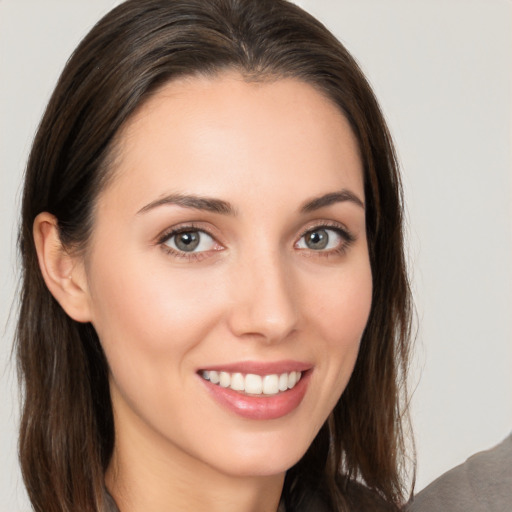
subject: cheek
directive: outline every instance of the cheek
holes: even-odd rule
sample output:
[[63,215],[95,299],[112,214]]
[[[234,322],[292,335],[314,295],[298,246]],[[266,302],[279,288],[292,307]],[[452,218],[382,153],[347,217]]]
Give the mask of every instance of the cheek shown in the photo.
[[204,339],[219,313],[215,303],[214,287],[205,287],[201,272],[171,272],[169,268],[165,268],[165,258],[158,258],[155,264],[141,264],[148,260],[142,257],[118,259],[116,265],[101,265],[101,254],[98,254],[90,281],[90,289],[93,314],[93,323],[100,339],[113,373],[124,372],[150,373],[172,360],[180,373],[183,369],[180,365],[184,355]]
[[306,309],[309,313],[309,324],[315,325],[319,342],[315,348],[317,352],[318,367],[313,377],[318,387],[320,396],[315,407],[322,410],[316,415],[320,420],[316,427],[319,428],[338,401],[350,378],[357,358],[361,338],[367,323],[371,307],[372,295],[372,279],[370,265],[362,260],[364,264],[341,271],[325,283],[324,287],[314,294],[310,294],[310,300]]
[[177,417],[194,417],[195,411],[187,411],[191,404],[181,398],[195,392],[194,380],[189,377],[195,373],[196,356],[202,344],[218,321],[220,310],[214,286],[205,287],[204,276],[199,272],[171,272],[163,257],[149,266],[139,264],[144,258],[125,259],[113,268],[96,264],[93,279],[94,326],[98,334],[108,362],[113,383],[122,400],[116,399],[117,410],[124,403],[129,405],[129,409],[162,432],[173,431],[169,425],[173,425]]
[[372,277],[369,262],[365,264],[361,264],[358,268],[341,269],[339,273],[326,281],[323,287],[310,296],[309,309],[316,318],[316,323],[322,331],[322,337],[335,353],[338,349],[341,353],[346,349],[358,345],[368,319],[372,300]]

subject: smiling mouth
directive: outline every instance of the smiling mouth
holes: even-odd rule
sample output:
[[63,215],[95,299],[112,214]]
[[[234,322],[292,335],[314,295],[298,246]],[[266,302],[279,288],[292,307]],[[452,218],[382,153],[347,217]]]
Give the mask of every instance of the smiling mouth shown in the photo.
[[259,375],[255,374],[232,373],[224,371],[204,370],[198,373],[203,379],[223,388],[228,388],[239,393],[254,396],[273,396],[286,391],[293,389],[300,380],[302,376],[302,372],[298,371],[294,371],[278,374]]

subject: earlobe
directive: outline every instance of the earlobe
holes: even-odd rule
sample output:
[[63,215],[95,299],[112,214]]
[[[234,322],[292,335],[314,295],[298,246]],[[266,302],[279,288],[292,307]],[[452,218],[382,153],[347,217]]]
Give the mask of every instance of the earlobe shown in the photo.
[[43,278],[49,290],[65,311],[70,317],[79,322],[91,322],[91,316],[87,283],[82,258],[69,252],[61,243],[57,220],[53,215],[43,211],[34,219],[33,230],[34,240],[39,264]]

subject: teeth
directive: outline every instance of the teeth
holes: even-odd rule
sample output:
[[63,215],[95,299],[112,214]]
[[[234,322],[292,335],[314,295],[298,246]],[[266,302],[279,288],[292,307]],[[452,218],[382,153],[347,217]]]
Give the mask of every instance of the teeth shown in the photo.
[[220,386],[226,388],[230,386],[231,382],[231,376],[229,373],[225,372],[220,372],[219,377],[219,382]]
[[284,373],[279,376],[278,386],[280,391],[286,391],[288,388],[288,374],[286,373]]
[[240,373],[236,373],[232,375],[231,380],[231,389],[238,391],[244,391],[245,389],[245,383],[244,376]]
[[263,390],[263,386],[262,377],[258,375],[252,374],[247,374],[245,378],[245,392],[249,394],[261,394]]
[[277,394],[279,390],[279,377],[276,375],[266,375],[263,379],[263,394],[270,395]]
[[225,388],[229,388],[236,391],[244,392],[248,394],[257,395],[261,394],[266,395],[273,395],[293,388],[301,378],[302,373],[293,371],[288,373],[264,375],[248,374],[244,375],[240,373],[231,373],[223,371],[212,371],[203,371],[201,375],[206,380]]
[[291,372],[288,378],[288,388],[290,389],[294,387],[297,381],[296,372]]

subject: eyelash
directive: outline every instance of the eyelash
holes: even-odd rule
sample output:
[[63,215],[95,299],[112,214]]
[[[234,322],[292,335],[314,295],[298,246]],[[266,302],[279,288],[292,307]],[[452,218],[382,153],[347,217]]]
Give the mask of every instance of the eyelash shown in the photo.
[[[309,227],[302,232],[294,246],[298,244],[300,240],[310,233],[322,230],[334,231],[339,235],[342,241],[339,247],[329,250],[322,250],[306,249],[300,248],[299,251],[307,253],[308,258],[313,255],[323,257],[329,257],[344,254],[356,240],[356,237],[344,227],[337,223],[331,223],[326,222]],[[182,233],[193,232],[198,232],[206,234],[210,237],[217,243],[216,239],[209,231],[192,223],[182,226],[172,228],[166,231],[158,238],[157,242],[167,254],[178,258],[182,258],[191,261],[201,261],[206,258],[211,251],[189,252],[189,253],[171,248],[167,243],[171,238]],[[214,253],[223,249],[213,249]]]
[[[322,230],[333,231],[342,238],[342,243],[336,248],[329,250],[322,250],[316,251],[312,249],[309,250],[305,249],[299,249],[306,252],[305,256],[309,257],[313,255],[320,257],[330,257],[345,254],[352,244],[356,241],[356,237],[347,229],[338,223],[333,223],[325,222],[323,223],[306,228],[299,237],[299,241],[307,235],[307,234]],[[295,245],[299,242],[297,241]]]
[[[179,258],[186,259],[192,261],[201,261],[208,256],[209,251],[193,252],[188,253],[183,251],[175,250],[166,243],[173,237],[182,233],[195,232],[203,233],[209,236],[217,243],[216,239],[213,235],[203,228],[192,223],[185,225],[172,228],[166,231],[158,238],[157,242],[167,254]],[[214,251],[218,251],[222,249],[217,249]]]

